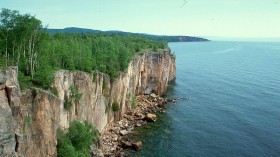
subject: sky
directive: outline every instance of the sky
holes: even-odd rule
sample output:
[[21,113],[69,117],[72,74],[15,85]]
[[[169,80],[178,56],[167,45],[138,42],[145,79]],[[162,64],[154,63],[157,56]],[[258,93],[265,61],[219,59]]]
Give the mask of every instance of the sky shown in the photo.
[[280,0],[0,0],[0,8],[7,8],[13,10],[18,10],[21,14],[28,13],[34,15],[50,28],[57,28],[74,27],[87,28],[101,30],[118,30],[131,32],[144,33],[163,35],[179,35],[223,37],[234,38],[280,38]]

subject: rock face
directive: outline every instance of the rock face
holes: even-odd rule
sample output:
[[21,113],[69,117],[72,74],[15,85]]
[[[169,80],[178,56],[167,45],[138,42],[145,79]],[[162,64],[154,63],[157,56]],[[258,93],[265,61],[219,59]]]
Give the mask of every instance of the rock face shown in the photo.
[[[77,71],[72,72],[65,70],[61,70],[56,73],[53,85],[53,94],[52,92],[34,88],[20,92],[17,76],[17,67],[10,67],[0,70],[0,156],[23,156],[30,157],[41,156],[43,157],[56,156],[56,131],[58,127],[68,128],[71,120],[90,121],[101,133],[106,126],[116,120],[120,120],[126,111],[132,107],[132,98],[140,94],[149,94],[154,93],[158,95],[163,95],[166,90],[167,83],[175,78],[175,58],[170,54],[170,50],[166,50],[162,53],[147,52],[142,56],[136,56],[130,63],[126,72],[121,72],[118,78],[111,84],[108,75],[99,72],[89,73]],[[115,100],[119,106],[119,112],[112,112],[112,104]],[[82,94],[81,99],[74,99],[73,94],[75,91]],[[65,110],[65,105],[71,106]]]
[[15,120],[13,116],[13,112],[12,110],[13,108],[12,103],[10,106],[11,100],[11,95],[7,95],[12,93],[11,92],[7,90],[18,88],[17,79],[17,77],[14,77],[17,73],[16,69],[10,68],[6,70],[0,70],[0,156],[16,156],[16,149],[15,151],[16,145],[16,139],[15,132],[19,130],[16,124]]

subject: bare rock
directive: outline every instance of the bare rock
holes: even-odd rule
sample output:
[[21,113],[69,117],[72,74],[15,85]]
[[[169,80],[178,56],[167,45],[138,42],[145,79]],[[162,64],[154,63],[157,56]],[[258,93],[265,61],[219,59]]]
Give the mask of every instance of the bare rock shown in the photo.
[[126,130],[121,130],[120,133],[120,135],[124,136],[128,134],[129,132]]
[[103,152],[99,149],[97,149],[96,152],[96,157],[104,157],[104,156]]
[[120,130],[120,127],[114,127],[110,129],[111,131],[117,134],[119,134]]
[[150,97],[157,98],[157,95],[153,93],[149,95],[152,96]]
[[128,148],[132,147],[132,143],[129,141],[121,141],[121,146],[124,148]]
[[142,146],[142,142],[140,141],[138,141],[132,144],[134,149],[137,150],[139,150]]
[[156,121],[156,115],[151,113],[149,113],[147,114],[145,119],[150,122],[152,122]]
[[2,84],[4,84],[5,80],[6,81],[3,74],[1,72],[0,75],[0,84],[4,83]]
[[0,90],[3,90],[5,88],[5,84],[4,83],[0,83]]

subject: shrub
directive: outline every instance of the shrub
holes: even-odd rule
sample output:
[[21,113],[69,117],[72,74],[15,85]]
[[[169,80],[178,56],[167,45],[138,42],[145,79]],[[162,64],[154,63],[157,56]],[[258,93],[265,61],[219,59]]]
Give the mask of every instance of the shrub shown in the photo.
[[97,131],[90,123],[86,122],[82,123],[78,121],[72,121],[69,128],[65,132],[60,129],[57,130],[57,138],[58,142],[57,147],[57,156],[60,157],[66,157],[71,156],[69,157],[84,156],[89,156],[89,147],[93,142],[93,140],[98,139],[98,133]]
[[56,96],[58,96],[58,91],[56,87],[52,87],[51,90],[52,93]]
[[156,51],[157,53],[158,49],[157,45],[153,45],[152,49],[155,53]]
[[71,96],[71,101],[73,98],[75,102],[77,102],[81,99],[82,95],[82,94],[78,92],[77,87],[76,89],[74,85],[72,85],[70,86]]
[[69,110],[72,106],[72,104],[70,100],[66,97],[65,96],[64,103],[64,109]]
[[76,102],[77,102],[81,99],[82,95],[82,94],[78,92],[78,91],[75,87],[74,85],[71,85],[69,88],[71,92],[70,94],[70,98],[69,98],[66,96],[65,95],[64,102],[64,109],[69,110],[71,108],[73,101]]
[[53,68],[50,66],[44,66],[35,73],[33,81],[34,84],[39,86],[43,88],[44,89],[48,89],[50,87],[54,80],[54,68]]
[[20,88],[23,90],[27,88],[32,86],[32,80],[30,76],[25,76],[23,72],[19,71],[18,74]]
[[67,134],[63,132],[59,127],[57,130],[57,139],[58,143],[56,147],[57,147],[57,156],[60,157],[76,157],[78,153],[76,151],[70,140],[67,136]]
[[83,149],[88,147],[89,146],[93,143],[92,140],[93,135],[95,135],[96,134],[92,131],[93,129],[93,127],[87,123],[84,124],[78,121],[72,121],[68,130],[68,137],[71,141],[72,145],[78,150],[83,150]]
[[135,48],[135,52],[139,52],[140,50],[140,46],[138,44]]
[[114,101],[112,105],[112,110],[115,112],[119,111],[119,103],[118,105],[117,101]]

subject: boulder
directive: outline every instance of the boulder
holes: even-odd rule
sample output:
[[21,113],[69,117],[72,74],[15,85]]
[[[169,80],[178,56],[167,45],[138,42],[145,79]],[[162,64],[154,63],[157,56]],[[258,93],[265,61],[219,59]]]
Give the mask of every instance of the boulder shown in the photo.
[[150,122],[152,122],[156,121],[156,115],[151,113],[147,113],[146,118],[145,119]]
[[155,98],[157,97],[157,95],[153,93],[149,95],[152,97]]
[[124,152],[120,152],[119,156],[122,157],[129,157],[129,155]]
[[121,130],[120,133],[120,135],[124,136],[128,134],[129,132],[126,130]]
[[103,152],[99,149],[98,150],[94,144],[93,143],[90,147],[90,151],[92,156],[95,157],[104,157],[104,156]]
[[142,142],[140,141],[138,141],[132,144],[132,145],[135,150],[139,150],[142,146]]
[[103,152],[99,149],[97,149],[96,153],[96,157],[104,157],[104,156]]
[[120,127],[114,127],[110,129],[111,131],[117,134],[120,132]]
[[132,143],[128,141],[121,141],[122,148],[128,148],[132,147]]

